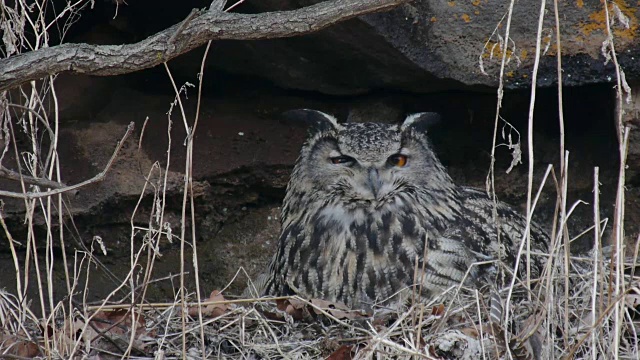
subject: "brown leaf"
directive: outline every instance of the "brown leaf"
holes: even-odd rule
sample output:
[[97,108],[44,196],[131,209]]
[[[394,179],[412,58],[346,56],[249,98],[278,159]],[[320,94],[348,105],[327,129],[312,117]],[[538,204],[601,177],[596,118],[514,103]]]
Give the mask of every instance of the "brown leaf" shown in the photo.
[[284,321],[284,317],[281,312],[285,310],[284,309],[280,310],[279,308],[279,304],[277,304],[276,308],[281,311],[271,311],[267,308],[262,308],[258,310],[269,320],[276,321]]
[[[111,311],[100,311],[94,315],[91,321],[91,325],[98,331],[107,331],[113,334],[119,334],[119,335],[127,333],[130,329],[132,322],[132,316],[128,309],[118,309]],[[136,327],[144,326],[145,321],[143,317],[139,317]]]
[[477,329],[472,327],[466,327],[459,330],[464,334],[472,338],[477,339],[479,338],[479,333]]
[[291,299],[279,300],[276,301],[277,306],[278,310],[282,311],[286,313],[291,316],[294,320],[299,321],[303,320],[306,318],[310,318],[310,314],[307,308],[307,304],[305,302],[292,298]]
[[[231,310],[231,306],[229,304],[221,303],[215,304],[209,304],[202,307],[202,315],[210,317],[217,317],[229,312]],[[204,303],[217,302],[222,302],[227,301],[219,290],[213,290],[210,295],[209,298],[204,301]],[[191,306],[188,310],[189,315],[194,317],[198,316],[198,306]]]
[[0,333],[0,353],[6,356],[6,355],[18,357],[23,358],[33,358],[41,355],[40,348],[36,343],[29,341],[24,341],[19,337],[15,335],[5,334]]
[[281,311],[285,311],[289,303],[288,300],[284,299],[277,299],[276,301],[276,305],[277,309]]
[[440,304],[432,307],[432,315],[437,316],[441,316],[443,315],[445,311],[445,307],[444,304]]
[[343,345],[340,347],[326,358],[326,360],[349,360],[353,359],[352,345]]
[[305,320],[310,321],[314,319],[314,315],[325,315],[325,312],[338,319],[354,319],[367,318],[371,316],[362,310],[354,310],[350,309],[345,305],[341,303],[328,301],[319,299],[311,299],[307,301],[294,298],[276,300],[277,309],[291,316],[294,320],[299,321]]
[[[360,319],[370,317],[371,315],[366,313],[364,310],[354,310],[341,303],[337,302],[332,302],[324,300],[318,299],[311,299],[310,302],[317,307],[325,311],[333,316],[338,319]],[[313,308],[314,312],[319,315],[323,312],[317,309],[317,308]]]
[[[146,319],[142,314],[136,313],[132,315],[131,311],[127,309],[118,309],[98,312],[91,318],[91,320],[83,335],[84,339],[93,343],[101,341],[103,337],[115,342],[126,348],[129,344],[131,332],[134,331],[133,345],[136,349],[143,350],[145,349],[149,341],[155,337],[155,330],[146,330]],[[74,333],[76,333],[84,328],[85,322],[82,320],[77,320],[69,329]],[[76,337],[69,334],[70,339]]]
[[302,310],[306,308],[307,307],[307,303],[301,300],[299,300],[295,298],[292,298],[287,300],[290,306],[297,310]]

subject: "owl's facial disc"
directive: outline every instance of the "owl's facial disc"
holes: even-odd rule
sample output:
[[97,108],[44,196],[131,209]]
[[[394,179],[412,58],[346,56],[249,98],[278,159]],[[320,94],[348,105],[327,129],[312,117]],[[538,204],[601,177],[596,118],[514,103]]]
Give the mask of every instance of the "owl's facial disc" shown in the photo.
[[364,159],[354,156],[346,155],[335,149],[329,153],[329,160],[336,174],[335,188],[341,189],[344,193],[344,197],[346,201],[365,201],[371,203],[377,203],[382,200],[391,192],[397,188],[395,179],[396,180],[402,171],[404,167],[408,167],[409,161],[409,156],[405,153],[390,148],[389,151],[383,152],[380,157]]
[[330,201],[341,204],[348,208],[363,207],[374,209],[383,204],[404,203],[393,200],[408,190],[412,196],[414,187],[439,189],[450,182],[448,178],[439,179],[441,173],[436,159],[418,128],[422,122],[413,118],[402,129],[397,125],[370,123],[349,123],[323,131],[314,134],[308,147],[304,148],[301,159],[297,164],[298,178],[305,180],[298,182],[296,191],[313,193],[322,201]]

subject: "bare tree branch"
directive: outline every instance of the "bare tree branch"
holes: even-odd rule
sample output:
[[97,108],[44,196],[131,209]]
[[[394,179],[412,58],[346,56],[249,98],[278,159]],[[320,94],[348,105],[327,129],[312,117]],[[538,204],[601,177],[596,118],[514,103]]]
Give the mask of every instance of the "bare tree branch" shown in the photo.
[[43,178],[37,178],[30,176],[21,174],[12,170],[6,168],[0,165],[0,178],[4,178],[15,181],[23,181],[28,184],[35,185],[57,189],[66,187],[68,185]]
[[0,60],[0,91],[10,89],[23,83],[57,73],[65,72],[104,76],[124,74],[156,66],[204,44],[210,40],[252,40],[298,36],[318,31],[336,23],[366,14],[390,9],[409,0],[330,0],[296,10],[251,14],[228,13],[212,10],[202,10],[193,12],[184,21],[134,44],[114,45],[64,44],[41,49]]
[[[126,131],[121,140],[117,144],[115,149],[105,168],[91,179],[86,180],[74,185],[62,187],[58,186],[46,186],[51,187],[55,189],[42,192],[30,192],[22,193],[0,190],[0,198],[5,197],[15,198],[32,199],[40,198],[50,196],[75,190],[90,184],[103,181],[107,173],[112,166],[119,152],[124,145],[127,139],[133,131],[134,127],[134,123],[132,121],[128,126]],[[23,180],[26,184],[30,182],[25,180],[23,175]],[[41,183],[42,179],[35,179]],[[18,173],[19,176],[22,176]]]

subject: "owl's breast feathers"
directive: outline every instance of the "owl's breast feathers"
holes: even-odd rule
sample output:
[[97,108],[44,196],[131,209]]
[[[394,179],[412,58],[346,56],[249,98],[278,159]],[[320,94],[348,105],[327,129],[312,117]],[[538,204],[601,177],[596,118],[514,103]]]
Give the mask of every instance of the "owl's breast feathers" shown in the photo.
[[[491,260],[501,260],[512,267],[526,224],[525,219],[502,202],[497,205],[497,226],[492,214],[493,203],[483,192],[467,188],[459,187],[439,192],[415,190],[397,193],[383,202],[366,206],[330,201],[321,197],[305,207],[291,206],[285,202],[283,229],[264,289],[264,293],[275,295],[294,293],[310,297],[342,302],[349,305],[371,304],[385,300],[414,284],[414,267],[426,270],[417,277],[423,281],[423,296],[429,298],[447,288],[461,283],[474,284],[494,273]],[[545,250],[548,239],[542,230],[534,225],[531,230],[533,250]],[[537,275],[541,264],[535,263],[532,267]]]

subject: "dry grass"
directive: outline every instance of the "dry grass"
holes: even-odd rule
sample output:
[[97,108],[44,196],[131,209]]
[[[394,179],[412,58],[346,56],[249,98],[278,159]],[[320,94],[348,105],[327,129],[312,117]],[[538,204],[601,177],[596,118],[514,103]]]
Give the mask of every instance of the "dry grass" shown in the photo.
[[[145,196],[152,196],[154,207],[146,227],[134,225],[135,207],[131,223],[129,273],[99,305],[90,305],[84,297],[90,276],[84,284],[77,281],[101,263],[93,253],[105,250],[100,238],[94,238],[89,248],[79,245],[73,256],[62,251],[62,258],[54,257],[54,248],[66,248],[63,216],[66,206],[63,193],[100,180],[109,169],[109,165],[96,177],[74,186],[62,183],[57,148],[59,142],[57,100],[53,76],[0,95],[0,175],[20,180],[22,191],[0,195],[22,198],[26,208],[26,238],[13,239],[0,208],[0,232],[6,237],[14,262],[17,294],[0,291],[0,350],[5,358],[144,358],[315,359],[329,356],[333,360],[353,357],[360,359],[406,358],[507,359],[605,358],[637,359],[640,327],[640,275],[637,268],[639,240],[633,249],[625,248],[623,227],[625,171],[629,132],[618,117],[621,162],[614,220],[600,219],[599,172],[594,168],[594,199],[587,199],[593,206],[594,226],[580,235],[593,237],[593,251],[578,255],[572,254],[566,224],[577,204],[567,204],[569,154],[564,147],[563,113],[560,105],[560,168],[549,167],[536,193],[533,184],[533,113],[544,10],[540,14],[529,118],[529,167],[527,217],[532,218],[543,185],[551,178],[557,190],[557,212],[549,254],[531,254],[527,234],[522,236],[521,257],[546,256],[549,260],[542,278],[514,282],[502,289],[480,289],[453,288],[427,303],[413,300],[393,309],[378,306],[372,314],[350,313],[338,305],[298,297],[271,299],[254,298],[229,300],[216,293],[204,302],[197,285],[195,294],[186,288],[186,276],[193,276],[198,285],[197,245],[193,231],[188,239],[186,228],[196,228],[192,183],[193,138],[199,120],[186,118],[181,99],[189,83],[179,88],[166,64],[167,75],[177,95],[170,109],[167,135],[171,146],[170,130],[174,108],[178,110],[185,133],[186,155],[181,224],[168,224],[165,220],[166,191],[171,152],[167,151],[164,168],[157,163],[150,168],[138,205]],[[16,55],[23,43],[30,51],[48,45],[47,31],[66,31],[89,1],[72,2],[52,21],[19,5],[12,9],[2,0],[2,21],[11,25],[11,36],[4,36],[6,56]],[[182,254],[176,298],[166,304],[151,304],[146,301],[147,288],[153,284],[158,245],[164,241],[179,241]],[[506,16],[505,35],[498,35],[502,53],[492,160],[497,147],[504,70],[508,55],[512,3]],[[619,109],[627,86],[617,60],[610,26],[607,22],[610,38],[602,45],[605,56],[616,65]],[[53,289],[53,264],[61,262],[65,270],[66,289]],[[36,237],[33,221],[37,213],[48,224],[45,237]],[[184,270],[186,246],[193,248],[194,273],[187,275]],[[2,166],[2,161],[9,152],[22,161],[12,164],[16,172]],[[614,237],[610,247],[602,248],[602,234],[609,225]],[[495,198],[493,161],[486,186]],[[38,298],[27,299],[25,289],[36,284]],[[205,54],[198,77],[198,100],[204,76]],[[17,148],[16,135],[29,139],[24,148]],[[62,301],[54,301],[54,290],[69,295]],[[16,241],[25,246],[24,259],[16,249]],[[556,34],[556,46],[561,49],[559,30]],[[556,24],[561,27],[555,0]],[[558,83],[560,103],[562,99],[562,84]],[[41,137],[46,136],[48,146],[42,146]],[[45,103],[53,105],[53,112],[45,109]],[[558,72],[562,61],[558,55]],[[36,277],[30,277],[34,266]]]
[[[529,301],[524,298],[512,302],[510,317],[513,324],[509,331],[491,316],[496,305],[492,301],[502,301],[510,291],[506,289],[483,297],[477,289],[453,288],[428,303],[414,303],[395,309],[379,307],[372,314],[350,313],[336,305],[297,297],[263,298],[228,300],[216,295],[211,301],[197,302],[195,294],[185,294],[188,311],[181,311],[180,301],[132,307],[126,304],[85,307],[83,312],[75,312],[73,323],[60,324],[55,339],[51,339],[47,358],[86,356],[116,358],[128,353],[131,358],[211,358],[216,357],[232,359],[299,359],[334,358],[380,359],[385,358],[411,359],[420,358],[491,359],[502,358],[527,359],[536,354],[544,359],[567,358],[611,358],[613,337],[619,336],[618,358],[636,359],[638,352],[638,332],[640,328],[640,276],[626,275],[624,281],[631,285],[622,297],[608,302],[600,296],[594,296],[593,289],[608,289],[607,276],[598,276],[594,268],[594,254],[571,258],[569,313],[564,313],[564,278],[547,276],[544,280],[551,287],[546,301]],[[9,343],[37,344],[44,353],[39,319],[24,310],[12,295],[2,293],[0,308],[3,323],[13,333],[24,334]],[[615,319],[611,316],[616,303],[622,304],[624,315],[617,332]],[[77,339],[72,338],[73,333],[84,333]],[[202,322],[199,317],[198,305],[202,310]]]

